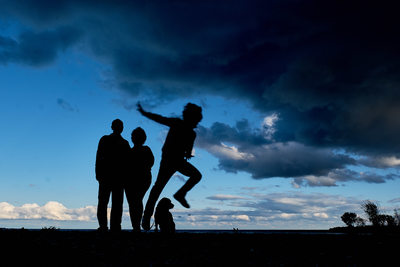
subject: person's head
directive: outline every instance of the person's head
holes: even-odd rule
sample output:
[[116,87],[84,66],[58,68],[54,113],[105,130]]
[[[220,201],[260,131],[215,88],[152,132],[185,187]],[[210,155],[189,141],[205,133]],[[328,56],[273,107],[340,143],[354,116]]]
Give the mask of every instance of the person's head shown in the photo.
[[184,108],[183,113],[183,119],[184,121],[189,123],[194,129],[201,120],[202,120],[202,108],[199,106],[191,103],[187,103]]
[[139,145],[139,146],[144,144],[146,140],[146,134],[144,130],[140,127],[137,127],[137,128],[133,130],[131,135],[131,139],[134,144],[135,145]]
[[123,123],[120,119],[116,119],[112,122],[111,129],[112,129],[114,133],[119,134],[121,134],[123,130]]

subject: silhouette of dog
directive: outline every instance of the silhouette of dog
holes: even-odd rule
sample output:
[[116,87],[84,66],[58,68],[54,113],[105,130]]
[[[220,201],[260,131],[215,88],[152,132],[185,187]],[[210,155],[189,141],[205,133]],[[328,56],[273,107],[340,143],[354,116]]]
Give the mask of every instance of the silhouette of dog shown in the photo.
[[158,232],[158,227],[160,228],[160,232],[165,233],[175,233],[175,224],[173,220],[173,216],[169,210],[173,208],[174,206],[169,198],[162,198],[159,202],[156,208],[155,215],[155,231]]

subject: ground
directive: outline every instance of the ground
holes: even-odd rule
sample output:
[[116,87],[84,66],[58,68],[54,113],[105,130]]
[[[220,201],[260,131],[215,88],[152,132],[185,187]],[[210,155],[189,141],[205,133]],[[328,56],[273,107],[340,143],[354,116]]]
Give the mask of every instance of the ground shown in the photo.
[[133,266],[156,266],[167,265],[202,266],[352,266],[396,266],[398,247],[400,235],[387,233],[383,234],[338,234],[329,232],[289,233],[237,233],[179,233],[172,235],[163,235],[159,233],[145,233],[137,234],[125,231],[118,234],[106,233],[99,233],[95,231],[63,231],[54,229],[38,230],[21,230],[2,229],[0,233],[2,266]]

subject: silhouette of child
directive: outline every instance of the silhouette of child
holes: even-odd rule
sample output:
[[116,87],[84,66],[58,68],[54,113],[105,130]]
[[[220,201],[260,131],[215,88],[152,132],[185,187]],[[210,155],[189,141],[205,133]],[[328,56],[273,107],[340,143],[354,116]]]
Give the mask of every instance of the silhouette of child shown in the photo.
[[145,131],[139,127],[132,131],[131,138],[134,145],[129,154],[128,168],[130,168],[124,187],[125,187],[125,192],[129,206],[129,210],[132,226],[134,231],[140,231],[140,223],[142,218],[143,208],[143,198],[150,186],[152,177],[151,173],[151,169],[154,163],[154,157],[152,151],[148,146],[144,146],[147,137]]
[[194,130],[202,118],[202,111],[201,107],[191,103],[186,104],[182,114],[184,118],[169,118],[156,114],[145,111],[138,102],[138,111],[144,116],[159,123],[167,126],[170,128],[162,149],[162,157],[158,174],[156,181],[150,192],[149,198],[146,204],[142,222],[142,226],[144,230],[150,230],[150,219],[153,214],[155,204],[165,186],[174,173],[177,171],[184,175],[189,177],[185,184],[174,194],[174,198],[183,206],[186,208],[190,207],[185,198],[187,192],[193,188],[200,180],[202,176],[200,172],[191,164],[187,160],[191,158],[193,146],[196,135]]

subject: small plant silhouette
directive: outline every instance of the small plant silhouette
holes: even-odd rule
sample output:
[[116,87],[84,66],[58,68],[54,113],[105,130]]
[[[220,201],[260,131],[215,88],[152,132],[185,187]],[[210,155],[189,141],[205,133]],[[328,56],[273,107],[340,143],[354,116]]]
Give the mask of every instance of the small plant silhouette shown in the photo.
[[58,228],[54,226],[50,226],[48,227],[42,227],[42,229],[40,230],[45,231],[57,231],[61,228]]

